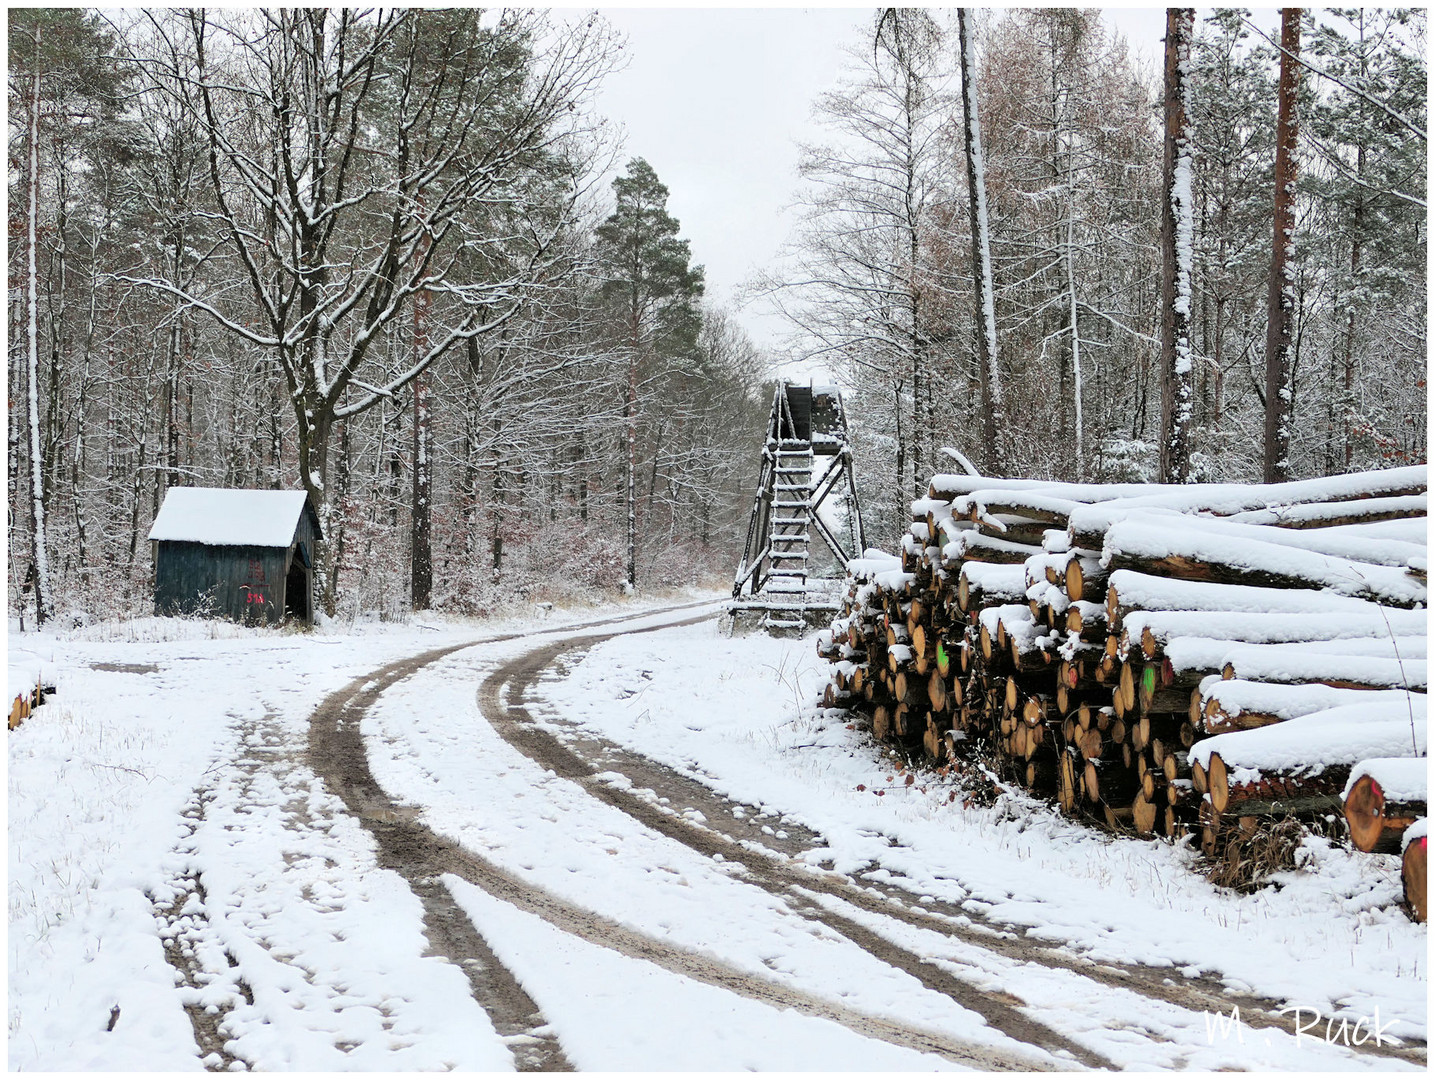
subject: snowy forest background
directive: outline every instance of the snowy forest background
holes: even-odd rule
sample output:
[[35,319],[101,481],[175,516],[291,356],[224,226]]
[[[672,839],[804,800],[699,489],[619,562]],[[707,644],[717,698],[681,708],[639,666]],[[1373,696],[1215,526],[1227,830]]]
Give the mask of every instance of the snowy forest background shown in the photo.
[[[785,312],[794,332],[783,353],[754,346],[733,314],[703,301],[701,252],[690,252],[641,147],[618,147],[590,99],[621,53],[601,14],[574,20],[525,11],[10,11],[8,590],[11,612],[147,613],[150,606],[149,524],[170,485],[307,487],[321,513],[321,604],[341,617],[430,607],[476,615],[509,598],[553,599],[592,590],[722,582],[741,548],[776,364],[795,360],[833,372],[846,388],[869,538],[890,539],[950,445],[1008,475],[1091,480],[1155,480],[1161,427],[1163,75],[1141,68],[1095,10],[1033,9],[977,13],[967,58],[981,122],[1003,418],[997,447],[982,402],[959,37],[952,13],[901,8],[875,13],[841,84],[813,104],[831,139],[803,149],[801,228],[749,297]],[[1305,11],[1296,164],[1289,472],[1296,477],[1426,460],[1426,75],[1423,9]],[[1190,480],[1261,478],[1279,51],[1236,9],[1197,22],[1185,71],[1192,165]]]

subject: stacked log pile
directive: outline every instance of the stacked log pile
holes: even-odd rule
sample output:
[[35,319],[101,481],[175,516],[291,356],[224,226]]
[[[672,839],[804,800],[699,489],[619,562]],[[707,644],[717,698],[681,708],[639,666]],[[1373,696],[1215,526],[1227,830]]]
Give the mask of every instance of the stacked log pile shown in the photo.
[[13,731],[39,707],[45,703],[48,696],[55,692],[55,686],[44,684],[43,679],[37,678],[36,685],[26,693],[17,694],[12,704],[9,716],[8,729]]
[[[934,476],[895,555],[871,551],[851,565],[843,613],[819,639],[819,653],[836,663],[826,702],[866,716],[875,738],[944,762],[981,756],[1037,795],[1054,798],[1065,812],[1143,835],[1197,833],[1207,853],[1271,815],[1339,813],[1370,758],[1425,757],[1425,466],[1274,485],[1069,484],[951,475]],[[1377,842],[1379,851],[1399,849],[1407,825],[1425,812],[1404,787]],[[1368,815],[1379,768],[1361,790]]]

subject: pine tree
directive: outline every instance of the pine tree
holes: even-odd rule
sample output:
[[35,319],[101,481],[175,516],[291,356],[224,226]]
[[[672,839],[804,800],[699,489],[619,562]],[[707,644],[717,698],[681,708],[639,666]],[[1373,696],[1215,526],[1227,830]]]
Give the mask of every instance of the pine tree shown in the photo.
[[622,345],[628,371],[624,416],[627,457],[625,479],[627,523],[627,586],[636,587],[637,518],[636,485],[640,368],[660,368],[663,362],[693,355],[702,321],[695,303],[703,293],[703,268],[690,266],[689,241],[678,239],[679,222],[666,211],[668,191],[646,160],[635,158],[627,164],[627,174],[614,180],[617,209],[596,231],[604,277],[601,293],[613,306],[615,317],[620,321]]

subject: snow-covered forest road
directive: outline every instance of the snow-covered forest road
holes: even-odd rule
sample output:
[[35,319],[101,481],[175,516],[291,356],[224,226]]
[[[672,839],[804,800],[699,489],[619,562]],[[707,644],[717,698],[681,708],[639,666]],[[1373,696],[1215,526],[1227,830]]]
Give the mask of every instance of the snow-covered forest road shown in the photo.
[[[1376,857],[1316,846],[1313,867],[1251,897],[1220,893],[1191,871],[1188,850],[1095,834],[1015,795],[977,806],[944,775],[906,772],[840,717],[811,707],[823,671],[810,642],[720,636],[713,602],[569,625],[533,621],[487,632],[450,624],[302,635],[162,619],[54,636],[11,634],[11,682],[39,670],[59,693],[10,737],[10,1068],[516,1069],[747,1069],[1400,1068],[1425,1064],[1425,933],[1393,907],[1400,885]],[[1378,1018],[1384,1046],[1326,1045],[1329,1015]],[[1293,1005],[1322,1023],[1293,1036]],[[1241,1025],[1224,1031],[1212,1018],[1236,1007]]]

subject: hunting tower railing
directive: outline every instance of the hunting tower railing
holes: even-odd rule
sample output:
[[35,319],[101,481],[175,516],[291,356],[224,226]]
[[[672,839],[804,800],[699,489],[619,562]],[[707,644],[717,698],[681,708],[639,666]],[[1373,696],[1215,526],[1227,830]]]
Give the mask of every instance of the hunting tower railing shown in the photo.
[[[743,555],[735,576],[731,611],[735,628],[802,633],[811,625],[828,620],[839,607],[838,591],[849,560],[862,554],[865,544],[842,398],[836,386],[805,386],[784,382],[777,386],[762,454],[760,473]],[[821,540],[822,548],[813,547],[813,537]]]

